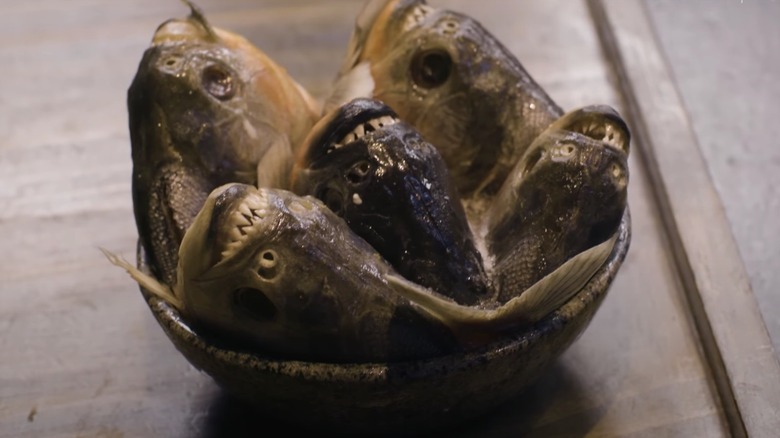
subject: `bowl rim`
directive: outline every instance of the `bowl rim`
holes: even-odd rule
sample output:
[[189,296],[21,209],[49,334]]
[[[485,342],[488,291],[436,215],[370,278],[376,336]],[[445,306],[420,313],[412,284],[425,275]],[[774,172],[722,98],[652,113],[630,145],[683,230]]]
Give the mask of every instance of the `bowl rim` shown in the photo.
[[[229,349],[208,342],[197,334],[177,310],[142,287],[139,288],[155,318],[170,338],[176,336],[182,341],[220,361],[258,372],[290,376],[303,380],[348,383],[386,382],[396,380],[408,381],[430,377],[430,371],[435,370],[443,375],[466,370],[485,363],[498,357],[507,356],[529,348],[553,331],[557,331],[592,305],[599,306],[624,260],[630,246],[631,234],[630,212],[627,205],[618,230],[616,242],[607,260],[588,281],[583,288],[566,303],[536,323],[503,337],[480,348],[431,358],[393,362],[336,363],[281,359],[264,357],[260,354]],[[142,272],[150,273],[145,251],[139,238],[137,246],[137,266]],[[190,361],[189,356],[175,340],[171,339],[175,346]],[[579,337],[587,325],[575,337]]]

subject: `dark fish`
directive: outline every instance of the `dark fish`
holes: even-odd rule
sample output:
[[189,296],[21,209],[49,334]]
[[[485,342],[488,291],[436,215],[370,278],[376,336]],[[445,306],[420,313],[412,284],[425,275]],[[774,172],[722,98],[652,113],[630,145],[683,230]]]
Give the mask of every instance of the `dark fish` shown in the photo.
[[377,252],[353,233],[344,222],[314,197],[299,197],[288,191],[230,183],[214,190],[186,233],[181,246],[177,284],[171,288],[142,273],[126,262],[106,252],[112,262],[128,271],[140,284],[178,309],[187,321],[199,328],[199,334],[241,349],[247,349],[267,357],[324,362],[381,362],[432,357],[461,350],[460,346],[448,328],[398,295],[384,278],[389,275],[397,275]]
[[521,293],[577,254],[606,241],[616,233],[626,207],[628,175],[627,158],[630,137],[628,127],[612,108],[604,106],[590,106],[568,113],[552,125],[537,138],[510,175],[487,215],[487,246],[495,260],[492,277],[494,285],[497,289],[499,302],[505,302]]
[[439,149],[461,193],[468,197],[476,192],[495,193],[513,167],[534,139],[563,112],[531,77],[517,59],[490,33],[476,20],[460,13],[432,8],[420,0],[371,0],[357,19],[349,49],[328,107],[342,103],[352,97],[372,96],[385,102],[404,120],[415,126],[425,138]]
[[605,262],[613,248],[620,222],[625,211],[628,179],[627,159],[629,139],[629,129],[613,109],[603,106],[592,106],[568,113],[552,125],[536,139],[492,202],[487,218],[483,222],[488,250],[494,262],[490,275],[496,298],[479,306],[464,306],[439,296],[396,276],[388,275],[388,280],[398,292],[448,325],[464,344],[480,345],[495,338],[498,333],[536,322],[569,301]]
[[295,168],[293,188],[298,194],[315,196],[346,221],[354,232],[366,240],[406,278],[465,304],[475,304],[487,293],[487,281],[480,254],[477,249],[457,191],[451,181],[445,164],[437,150],[410,125],[398,119],[394,112],[377,100],[356,99],[334,111],[316,125],[306,142]]
[[174,282],[178,248],[185,231],[213,188],[228,182],[267,183],[286,178],[273,173],[290,166],[294,151],[318,117],[320,110],[302,88],[278,65],[240,36],[210,26],[193,5],[191,17],[166,21],[157,29],[151,45],[144,54],[127,96],[133,165],[133,194],[136,222],[142,242],[150,256],[157,275],[168,284]]

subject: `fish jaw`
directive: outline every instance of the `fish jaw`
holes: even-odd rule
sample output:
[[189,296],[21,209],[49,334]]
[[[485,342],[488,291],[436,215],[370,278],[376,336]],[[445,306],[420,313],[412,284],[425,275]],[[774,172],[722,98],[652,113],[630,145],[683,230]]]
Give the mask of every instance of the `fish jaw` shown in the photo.
[[292,188],[298,193],[306,192],[305,189],[296,190],[296,185],[300,184],[298,176],[302,170],[319,168],[321,162],[327,159],[329,154],[355,141],[369,141],[372,137],[385,128],[399,122],[399,118],[392,109],[378,100],[367,98],[357,98],[332,110],[319,120],[310,131],[297,154],[296,164],[292,174]]
[[241,252],[250,250],[246,244],[252,236],[263,233],[267,233],[274,223],[273,207],[269,204],[269,200],[251,184],[229,183],[215,189],[211,192],[182,239],[179,255],[179,275],[182,275],[182,267],[186,267],[186,277],[200,279],[219,276],[220,268]]

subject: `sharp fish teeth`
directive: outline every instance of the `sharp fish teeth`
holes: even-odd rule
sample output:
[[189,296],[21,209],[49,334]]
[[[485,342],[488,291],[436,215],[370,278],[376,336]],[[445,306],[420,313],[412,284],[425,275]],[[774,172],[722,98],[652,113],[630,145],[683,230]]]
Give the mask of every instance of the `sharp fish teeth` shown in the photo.
[[342,138],[339,142],[332,144],[328,151],[329,152],[342,147],[347,144],[362,138],[367,134],[381,128],[395,124],[400,120],[391,116],[383,116],[368,121],[356,127]]
[[242,226],[251,225],[251,216],[248,216],[242,212],[239,214],[235,214],[233,215],[235,224],[237,226]]
[[241,239],[241,235],[240,230],[236,227],[235,227],[230,230],[230,235],[229,235],[231,242],[237,241]]

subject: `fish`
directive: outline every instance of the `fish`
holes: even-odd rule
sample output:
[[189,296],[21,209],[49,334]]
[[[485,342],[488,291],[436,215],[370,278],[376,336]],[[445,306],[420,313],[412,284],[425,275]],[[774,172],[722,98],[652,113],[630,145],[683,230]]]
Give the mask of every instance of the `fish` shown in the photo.
[[298,195],[310,195],[316,197],[346,222],[355,233],[364,239],[405,278],[452,298],[461,304],[474,305],[488,294],[488,279],[458,192],[438,150],[424,139],[414,127],[403,121],[385,104],[375,99],[357,98],[326,115],[311,131],[294,166],[291,186]]
[[396,274],[392,267],[369,245],[350,230],[346,223],[316,198],[298,196],[286,190],[230,182],[212,191],[181,242],[176,285],[169,286],[144,273],[109,251],[103,250],[110,261],[125,270],[143,287],[178,310],[186,322],[193,325],[200,336],[242,351],[249,351],[270,358],[336,363],[359,362],[384,362],[433,357],[463,350],[452,332],[437,319],[424,312],[396,293],[384,277]]
[[486,214],[487,246],[494,259],[492,278],[500,302],[505,302],[528,288],[577,254],[606,241],[616,233],[627,205],[628,166],[627,162],[630,133],[627,125],[613,108],[605,105],[593,105],[571,111],[554,123],[538,137],[515,167]]
[[370,0],[358,15],[345,58],[334,82],[333,90],[324,107],[327,111],[355,97],[373,97],[386,103],[404,120],[416,127],[427,140],[439,149],[462,196],[476,199],[483,194],[488,196],[496,193],[516,163],[539,134],[562,115],[563,111],[537,83],[513,54],[477,20],[462,13],[431,7],[423,0]]
[[186,230],[212,190],[228,182],[280,186],[286,183],[296,149],[321,114],[320,104],[279,65],[243,37],[210,25],[196,5],[186,2],[192,10],[188,18],[167,20],[156,29],[149,48],[145,50],[127,94],[127,102],[133,166],[132,187],[135,220],[142,245],[150,256],[155,273],[170,285],[175,282],[178,248]]

